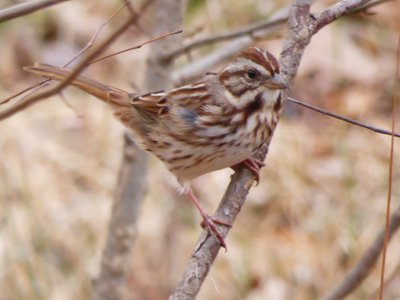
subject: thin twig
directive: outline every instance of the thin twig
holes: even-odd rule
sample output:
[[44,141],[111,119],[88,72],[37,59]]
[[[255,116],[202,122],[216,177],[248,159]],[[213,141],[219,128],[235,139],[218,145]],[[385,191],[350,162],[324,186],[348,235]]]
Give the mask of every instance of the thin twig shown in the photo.
[[136,46],[131,47],[120,51],[115,52],[111,54],[94,60],[89,63],[90,64],[92,64],[106,59],[123,53],[133,50],[141,48],[143,46],[151,43],[165,38],[173,35],[182,33],[182,30],[177,30],[172,32],[164,34],[155,38],[151,39]]
[[67,67],[68,66],[72,63],[85,52],[92,47],[95,41],[100,33],[107,24],[126,7],[126,4],[118,8],[113,14],[112,12],[111,16],[100,25],[94,34],[90,39],[89,41],[76,55],[64,65],[63,64],[63,68]]
[[386,130],[369,125],[366,124],[359,121],[348,118],[328,111],[312,105],[293,98],[289,97],[287,99],[289,103],[291,103],[296,104],[317,112],[337,119],[344,121],[353,125],[359,126],[380,134],[382,134],[392,136],[392,134],[396,137],[400,137],[400,134],[396,133],[393,134],[391,131]]
[[385,228],[386,232],[383,245],[383,250],[381,268],[380,281],[379,296],[379,300],[383,300],[383,294],[385,278],[385,268],[387,247],[389,239],[389,230],[388,232],[389,224],[389,220],[391,204],[392,196],[393,175],[394,157],[394,132],[396,128],[396,121],[398,104],[398,100],[397,93],[399,73],[400,61],[400,33],[399,35],[397,47],[397,56],[395,72],[394,84],[393,88],[392,119],[392,133],[390,147],[389,173],[388,182],[387,206],[386,209],[386,220]]
[[43,84],[50,81],[50,80],[47,79],[39,83],[24,89],[4,99],[0,101],[0,105],[6,104],[7,103],[13,99],[26,93],[37,87],[39,87]]
[[34,1],[31,1],[22,3],[0,10],[0,23],[29,14],[47,7],[60,3],[69,1],[71,0],[38,0]]

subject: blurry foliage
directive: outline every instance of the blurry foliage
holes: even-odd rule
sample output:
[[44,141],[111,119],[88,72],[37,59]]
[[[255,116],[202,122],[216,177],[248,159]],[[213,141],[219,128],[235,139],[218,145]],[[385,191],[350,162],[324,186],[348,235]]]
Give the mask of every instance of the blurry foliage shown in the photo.
[[[275,134],[260,185],[253,189],[227,241],[229,251],[220,255],[198,298],[203,299],[316,299],[330,289],[357,260],[383,225],[388,175],[389,138],[360,129],[297,107],[288,106]],[[98,272],[100,251],[104,243],[112,196],[120,161],[122,126],[116,122],[106,107],[79,91],[68,89],[64,92],[69,106],[55,97],[34,106],[0,124],[0,300],[29,299],[90,299],[91,280]],[[389,129],[396,43],[400,21],[398,17],[399,2],[391,2],[372,9],[373,14],[364,14],[345,18],[318,33],[306,51],[293,91],[296,97],[342,114]],[[139,238],[134,250],[129,285],[135,299],[165,299],[175,284],[200,232],[198,215],[183,197],[178,197],[170,182],[170,176],[157,160],[152,160],[149,178],[149,191],[138,226]],[[0,34],[2,65],[0,69],[0,96],[5,97],[39,80],[22,73],[21,66],[39,61],[60,65],[77,53],[100,25],[112,12],[117,2],[100,1],[95,4],[83,1],[71,1],[48,10],[0,25]],[[237,28],[262,19],[288,3],[283,1],[191,0],[184,30],[188,39]],[[132,89],[131,82],[140,85],[146,48],[102,62],[89,68],[87,75],[122,88]],[[194,181],[194,188],[210,212],[216,206],[229,180],[230,170],[221,170]],[[399,281],[399,240],[394,237],[388,252],[387,277],[391,279],[384,299],[396,299],[399,294],[396,285]],[[377,268],[363,285],[348,299],[370,299],[379,285]],[[132,30],[113,46],[114,50],[134,45],[147,38],[138,30]],[[281,50],[281,40],[258,43],[276,54]],[[394,180],[394,207],[398,205],[400,174],[396,168]],[[315,12],[329,3],[322,1],[315,4]],[[189,61],[204,49],[180,60]]]

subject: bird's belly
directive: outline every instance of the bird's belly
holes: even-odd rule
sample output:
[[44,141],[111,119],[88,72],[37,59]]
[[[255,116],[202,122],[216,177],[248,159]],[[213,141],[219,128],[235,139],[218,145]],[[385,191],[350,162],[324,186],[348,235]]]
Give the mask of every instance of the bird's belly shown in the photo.
[[167,166],[174,175],[181,181],[189,181],[192,179],[210,172],[230,167],[243,161],[251,156],[252,152],[243,149],[237,148],[230,149],[226,149],[225,151],[221,152],[216,151],[207,155],[194,155],[190,161],[184,165],[180,166],[172,164],[167,164]]

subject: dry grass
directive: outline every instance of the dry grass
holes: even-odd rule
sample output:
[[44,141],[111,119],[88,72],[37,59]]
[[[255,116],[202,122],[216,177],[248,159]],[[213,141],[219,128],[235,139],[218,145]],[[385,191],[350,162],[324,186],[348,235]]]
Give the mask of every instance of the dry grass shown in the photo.
[[[200,294],[198,299],[316,299],[330,289],[357,260],[384,224],[387,187],[390,139],[292,106],[287,108],[275,134],[260,185],[253,189],[228,240],[229,253],[221,253]],[[89,299],[91,294],[91,281],[98,272],[100,254],[104,241],[121,151],[123,130],[104,105],[70,88],[65,94],[74,111],[69,108],[56,96],[0,123],[0,299]],[[313,40],[302,63],[301,70],[293,91],[299,97],[334,111],[389,129],[392,84],[394,71],[396,31],[400,24],[395,12],[400,8],[396,2],[375,9],[378,15],[343,20],[319,33]],[[134,250],[129,285],[135,299],[164,299],[176,282],[200,231],[198,216],[190,204],[177,196],[169,181],[169,175],[158,161],[151,160],[149,192],[139,219],[139,238]],[[56,63],[69,57],[110,13],[111,7],[101,6],[94,8],[78,2],[71,2],[45,13],[0,26],[0,39],[9,41],[0,51],[1,57],[8,58],[0,71],[0,97],[8,95],[31,82],[18,68],[27,59]],[[124,66],[131,64],[139,65],[145,50],[93,67],[92,76],[123,88],[129,87],[128,78],[140,83],[140,73]],[[224,170],[196,179],[194,187],[210,212],[214,209],[229,180],[230,170]],[[387,277],[392,276],[385,299],[397,299],[399,276],[399,240],[395,236],[388,250]],[[379,271],[377,267],[364,284],[348,299],[373,299],[379,282]],[[37,29],[45,30],[49,18],[58,25],[57,35],[49,40],[38,35]],[[188,30],[204,24],[199,16],[205,13],[201,4],[186,22]],[[235,26],[236,6],[222,23],[213,22],[218,30]],[[394,189],[394,207],[398,204],[400,173],[395,166]],[[247,7],[249,22],[258,16],[254,7],[266,1],[252,1]],[[277,54],[280,46],[278,42],[263,44]],[[208,18],[214,21],[216,9],[208,7]],[[18,41],[16,33],[22,33],[26,29],[24,42]],[[79,25],[70,21],[73,16],[80,21]],[[39,24],[35,28],[27,29],[31,23]],[[84,32],[78,34],[78,29],[85,28]]]

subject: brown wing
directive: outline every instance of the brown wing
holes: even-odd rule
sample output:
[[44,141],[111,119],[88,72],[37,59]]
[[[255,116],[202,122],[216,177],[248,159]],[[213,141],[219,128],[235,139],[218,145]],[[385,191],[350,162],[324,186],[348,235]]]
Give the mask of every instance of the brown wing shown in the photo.
[[134,97],[130,102],[133,107],[142,109],[152,114],[160,116],[167,116],[172,109],[183,108],[196,111],[202,106],[206,105],[210,100],[208,89],[205,81],[201,81],[190,85],[184,86],[167,91],[169,92],[161,91],[149,93]]

